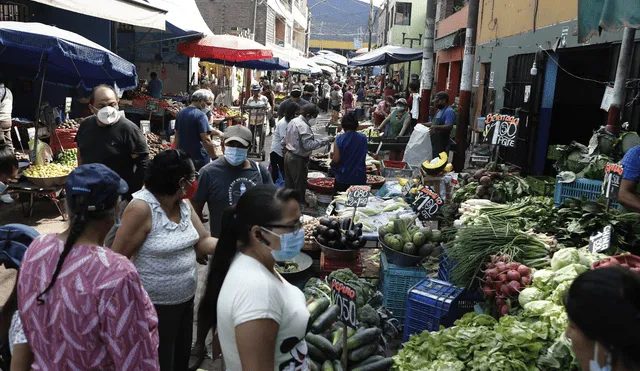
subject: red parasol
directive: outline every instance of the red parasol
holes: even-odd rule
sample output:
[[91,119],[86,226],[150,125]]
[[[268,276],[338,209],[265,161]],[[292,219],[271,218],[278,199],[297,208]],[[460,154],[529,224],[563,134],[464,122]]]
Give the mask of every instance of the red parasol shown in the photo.
[[274,57],[272,51],[263,45],[252,40],[232,35],[209,35],[203,38],[179,44],[177,48],[179,53],[191,57],[197,57],[203,59],[213,59],[222,60],[230,62],[240,62],[266,59]]

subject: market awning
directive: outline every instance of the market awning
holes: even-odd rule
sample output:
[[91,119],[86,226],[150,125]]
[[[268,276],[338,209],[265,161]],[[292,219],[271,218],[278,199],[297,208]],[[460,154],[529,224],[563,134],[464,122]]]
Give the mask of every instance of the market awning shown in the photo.
[[389,45],[373,50],[371,52],[352,58],[349,62],[349,66],[354,67],[375,66],[384,65],[388,63],[392,64],[418,60],[422,59],[423,53],[421,50]]
[[93,0],[89,1],[77,0],[32,0],[39,3],[73,12],[136,26],[165,30],[165,26],[167,9],[159,7],[141,0]]
[[332,75],[336,75],[336,70],[328,66],[320,66],[321,70],[324,72],[328,73]]
[[452,48],[457,47],[464,44],[464,32],[461,32],[461,30],[458,30],[450,34],[434,39],[434,51],[438,51]]
[[640,7],[637,0],[579,0],[578,5],[578,41],[582,43],[586,42],[592,37],[600,34],[602,30],[612,32],[616,32],[624,27],[640,29]]
[[273,57],[273,52],[262,44],[249,39],[240,37],[233,35],[209,35],[201,39],[178,44],[177,49],[180,54],[190,57],[197,57],[203,59],[216,59],[231,62],[238,62],[267,59]]
[[167,9],[166,20],[166,26],[175,36],[208,35],[212,35],[213,33],[204,20],[194,0],[145,0],[152,5]]
[[228,62],[223,60],[209,59],[205,59],[202,61],[210,62],[218,64],[222,64],[230,66],[235,66],[241,68],[245,68],[258,70],[265,71],[288,70],[290,66],[289,62],[276,57],[272,58],[260,60],[239,62]]
[[325,57],[325,55],[318,55],[308,59],[311,60],[317,64],[320,65],[328,66],[333,68],[337,66],[337,63]]
[[343,56],[333,52],[325,50],[318,51],[318,55],[320,55],[325,58],[339,65],[346,66],[348,65],[348,61],[346,57]]

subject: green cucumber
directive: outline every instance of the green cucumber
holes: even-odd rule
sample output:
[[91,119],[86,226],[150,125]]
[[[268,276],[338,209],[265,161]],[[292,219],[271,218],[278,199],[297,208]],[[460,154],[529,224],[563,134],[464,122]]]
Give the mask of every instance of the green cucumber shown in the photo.
[[322,371],[334,371],[333,364],[331,361],[328,360],[324,362],[322,366]]
[[311,343],[307,342],[308,352],[309,356],[314,360],[320,362],[324,362],[327,358],[325,354],[319,349]]
[[330,302],[328,298],[321,298],[315,300],[308,305],[307,306],[308,312],[309,310],[310,316],[309,323],[313,323],[329,306]]
[[360,331],[355,334],[347,340],[347,349],[351,350],[355,349],[369,343],[377,344],[382,332],[379,328],[373,328]]
[[[393,358],[383,358],[374,362],[363,365],[352,369],[352,371],[386,371],[390,369],[393,365]],[[374,358],[370,357],[369,359]],[[376,357],[378,356],[373,356]]]
[[322,371],[321,369],[321,365],[316,362],[312,360],[311,359],[309,363],[310,367],[310,370],[313,371]]
[[343,328],[338,328],[332,335],[332,344],[335,346],[338,342],[339,340],[343,338],[343,334],[344,330]]
[[334,371],[344,371],[341,362],[339,360],[335,360],[334,359],[333,364]]
[[358,368],[371,363],[376,362],[385,358],[386,357],[384,357],[380,355],[373,355],[371,356],[359,363],[354,366],[354,368]]
[[330,341],[325,338],[321,336],[310,333],[308,333],[305,338],[307,343],[312,345],[319,349],[326,357],[326,359],[334,360],[338,358],[338,353],[336,349],[331,343]]
[[319,334],[329,329],[332,324],[336,321],[338,316],[340,312],[340,308],[336,305],[332,305],[321,314],[313,323],[311,327],[311,332],[315,334]]
[[349,352],[348,357],[349,361],[355,362],[359,362],[371,356],[376,352],[378,347],[377,342],[372,343],[363,345]]

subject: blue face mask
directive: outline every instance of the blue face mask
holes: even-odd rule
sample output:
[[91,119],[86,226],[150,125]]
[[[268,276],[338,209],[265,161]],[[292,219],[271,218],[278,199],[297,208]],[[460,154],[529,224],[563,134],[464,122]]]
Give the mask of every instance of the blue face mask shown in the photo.
[[243,148],[231,147],[225,147],[224,154],[225,159],[230,165],[234,166],[238,166],[242,164],[247,158],[248,153],[248,149]]
[[280,250],[274,250],[267,246],[271,251],[273,257],[277,262],[289,261],[296,257],[300,252],[304,244],[305,233],[302,229],[292,232],[284,234],[278,234],[262,227],[260,228],[266,232],[279,237],[280,241]]

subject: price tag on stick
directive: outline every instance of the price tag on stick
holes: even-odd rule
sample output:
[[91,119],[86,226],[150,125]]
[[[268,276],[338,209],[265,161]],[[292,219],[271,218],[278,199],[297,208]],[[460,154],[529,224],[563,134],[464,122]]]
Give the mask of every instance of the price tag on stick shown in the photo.
[[612,163],[607,163],[605,168],[604,189],[604,196],[609,200],[613,201],[617,201],[618,195],[623,173],[623,168],[620,164]]
[[338,319],[347,325],[353,328],[357,328],[356,290],[350,286],[334,278],[331,281],[331,289],[333,301],[340,309],[340,313]]
[[370,194],[371,188],[370,186],[365,186],[360,185],[356,186],[351,186],[347,191],[347,196],[346,207],[366,207],[368,203],[368,199]]
[[417,214],[424,220],[428,220],[433,218],[438,212],[440,208],[444,203],[441,197],[437,194],[433,188],[427,186],[420,190],[419,195],[416,200],[413,204],[416,208]]
[[609,225],[604,228],[602,232],[598,232],[598,233],[590,237],[589,242],[589,250],[593,253],[599,253],[605,251],[610,248],[612,233],[612,227]]
[[411,189],[413,185],[413,180],[408,180],[402,188],[401,190],[402,194],[406,196],[409,192]]

